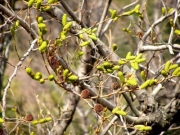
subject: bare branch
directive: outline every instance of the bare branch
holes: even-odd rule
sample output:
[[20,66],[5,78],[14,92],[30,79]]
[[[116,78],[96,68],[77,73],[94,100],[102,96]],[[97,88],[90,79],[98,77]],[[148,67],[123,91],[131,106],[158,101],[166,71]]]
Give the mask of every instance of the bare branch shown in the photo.
[[10,88],[11,84],[12,81],[15,76],[16,76],[18,69],[22,64],[24,60],[28,57],[30,52],[31,52],[35,45],[37,41],[37,39],[33,40],[30,46],[30,47],[20,60],[16,65],[13,73],[10,77],[8,81],[8,83],[5,88],[4,91],[2,101],[2,117],[5,121],[6,113],[6,101],[8,89]]
[[0,11],[1,11],[6,15],[9,17],[15,18],[14,19],[14,21],[19,20],[20,24],[27,32],[31,34],[31,35],[34,40],[37,36],[36,32],[32,29],[31,28],[27,22],[21,19],[22,18],[17,15],[13,13],[8,9],[2,5],[0,3]]
[[107,14],[110,4],[111,4],[112,0],[107,0],[102,14],[101,16],[100,23],[98,27],[98,29],[96,33],[97,37],[98,35],[98,38],[101,33],[102,28],[104,23],[103,22],[103,21],[105,18]]
[[154,45],[156,46],[150,45],[145,45],[140,48],[140,52],[149,51],[161,51],[162,50],[170,48],[168,47],[173,47],[171,48],[179,50],[180,49],[180,45],[179,44],[167,45],[169,44],[165,45]]
[[73,19],[75,21],[79,24],[83,26],[81,27],[86,27],[86,25],[75,15],[73,11],[67,4],[64,0],[60,0],[60,1],[62,5]]

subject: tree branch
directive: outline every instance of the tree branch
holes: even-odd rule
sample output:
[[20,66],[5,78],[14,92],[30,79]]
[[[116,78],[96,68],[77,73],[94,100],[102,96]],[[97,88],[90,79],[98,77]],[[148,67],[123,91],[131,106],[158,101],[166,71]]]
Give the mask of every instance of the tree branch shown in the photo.
[[140,52],[149,51],[159,51],[167,49],[169,49],[169,47],[173,47],[171,48],[179,50],[180,49],[180,45],[178,44],[167,45],[169,44],[165,45],[154,45],[156,46],[152,45],[145,45],[140,48]]

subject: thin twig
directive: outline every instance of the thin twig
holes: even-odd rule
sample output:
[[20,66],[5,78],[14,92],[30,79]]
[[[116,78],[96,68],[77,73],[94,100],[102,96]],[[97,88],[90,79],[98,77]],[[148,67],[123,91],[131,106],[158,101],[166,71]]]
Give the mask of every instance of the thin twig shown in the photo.
[[140,52],[149,51],[160,51],[166,49],[170,48],[169,47],[169,46],[173,48],[174,49],[180,50],[178,49],[180,49],[180,45],[178,44],[174,44],[170,45],[169,44],[165,45],[161,45],[157,46],[151,45],[145,45],[140,48]]
[[[118,14],[120,14],[125,10],[128,8],[132,7],[133,6],[138,3],[139,0],[134,1],[136,2],[130,3],[131,4],[124,6],[119,12],[118,10]],[[105,27],[104,25],[103,31],[101,32],[100,39],[102,37],[109,27],[110,25],[113,21],[113,19],[110,19],[107,23]]]
[[79,24],[83,26],[83,27],[87,27],[86,26],[74,13],[74,12],[67,4],[64,0],[60,0],[60,1],[62,5],[73,19],[74,20]]
[[143,45],[143,43],[147,38],[151,32],[157,25],[161,23],[166,19],[173,15],[175,12],[175,10],[170,13],[164,16],[163,16],[153,23],[150,27],[144,34],[141,41],[138,43],[136,54],[139,54],[140,50]]
[[25,59],[28,57],[31,51],[35,45],[37,41],[37,39],[33,40],[30,47],[20,60],[15,67],[15,68],[13,73],[8,80],[8,84],[6,86],[4,90],[2,101],[2,116],[3,120],[5,120],[6,114],[5,115],[6,109],[6,101],[8,89],[10,88],[11,84],[11,83],[13,79],[16,75],[18,70],[18,67],[20,67]]
[[101,16],[101,18],[99,22],[103,22],[99,24],[96,34],[99,38],[100,32],[101,34],[102,27],[104,23],[103,23],[105,21],[103,21],[106,17],[109,7],[112,1],[113,0],[107,0],[107,1],[104,8],[103,12]]

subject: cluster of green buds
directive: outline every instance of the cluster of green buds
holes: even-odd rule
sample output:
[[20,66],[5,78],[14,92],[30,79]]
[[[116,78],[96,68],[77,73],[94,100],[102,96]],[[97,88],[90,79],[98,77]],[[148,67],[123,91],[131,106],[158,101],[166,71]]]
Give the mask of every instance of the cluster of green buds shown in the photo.
[[[38,72],[34,73],[32,69],[29,67],[28,66],[25,70],[28,75],[33,79],[37,81],[39,81],[40,84],[44,84],[45,80],[40,72]],[[50,81],[53,81],[54,79],[54,75],[50,74],[48,77],[49,82]]]
[[47,40],[43,40],[43,35],[47,33],[47,30],[46,25],[43,21],[43,16],[42,18],[41,16],[37,18],[38,26],[38,32],[39,36],[38,40],[39,48],[38,48],[41,53],[42,53],[46,52],[48,44],[48,41]]
[[40,44],[39,48],[38,48],[41,53],[43,53],[47,50],[48,42],[47,40],[41,42],[40,42],[39,46]]
[[165,67],[161,70],[161,74],[165,77],[169,76],[168,75],[172,74],[172,76],[176,76],[180,77],[180,66],[179,68],[178,64],[174,64],[169,61],[167,61],[164,66]]
[[136,88],[138,84],[136,79],[134,75],[130,75],[132,76],[128,78],[126,78],[126,85],[132,87],[132,88]]
[[143,19],[143,15],[141,11],[140,10],[140,4],[139,4],[135,6],[135,8],[129,11],[123,13],[122,16],[129,16],[133,14],[139,15],[138,16],[142,19]]
[[39,72],[34,73],[32,69],[28,67],[25,69],[27,74],[33,79],[38,81],[42,84],[46,81],[42,78],[42,74]]
[[48,32],[47,31],[46,25],[43,21],[43,17],[40,16],[40,18],[39,16],[37,20],[38,24],[38,33],[40,37],[41,35],[41,37]]
[[49,10],[50,8],[50,6],[46,5],[42,5],[43,0],[29,0],[28,2],[28,6],[30,9],[33,5],[34,6],[40,11],[44,12]]
[[113,19],[115,21],[118,19],[117,10],[109,9],[109,11],[111,15],[111,19]]
[[123,75],[122,71],[119,71],[117,75],[119,78],[121,82],[122,83],[126,85],[127,86],[131,87],[132,88],[136,88],[138,84],[135,76],[131,74],[127,74],[125,78],[124,73]]
[[104,73],[112,73],[117,70],[117,71],[122,67],[118,65],[115,65],[109,61],[105,61],[105,62],[100,65],[99,65],[95,68],[98,68],[96,69],[103,72]]
[[86,37],[85,38],[83,34],[86,33],[90,39],[91,39],[95,41],[98,39],[97,35],[95,33],[97,30],[97,28],[89,29],[91,28],[85,29],[87,28],[83,28],[83,29],[79,31],[79,38],[85,42],[85,43],[82,42],[80,46],[86,46],[90,43],[89,39],[88,41]]
[[79,79],[78,76],[71,74],[73,73],[68,70],[69,69],[64,69],[63,72],[63,79],[68,83],[72,83],[78,80]]
[[58,38],[56,39],[55,44],[59,46],[61,46],[63,41],[66,40],[67,36],[66,38],[66,35],[69,31],[73,23],[74,22],[68,22],[67,19],[67,14],[63,14],[62,19],[62,23],[63,29],[60,33]]
[[[162,7],[161,10],[163,16],[166,15],[166,8],[164,7]],[[174,9],[175,8],[168,8],[167,11],[168,14],[172,12]]]
[[127,28],[123,28],[122,30],[127,33],[129,34],[133,31],[130,30],[131,24],[131,22]]
[[12,36],[16,35],[15,34],[15,29],[16,31],[19,26],[19,20],[16,21],[16,22],[11,25],[10,30]]
[[144,89],[148,87],[150,87],[157,84],[158,80],[156,79],[149,79],[147,80],[143,83],[140,85],[139,89]]
[[30,123],[33,125],[42,124],[52,121],[52,118],[50,117],[46,117],[38,120],[34,120]]
[[[97,28],[90,29],[89,27],[89,29],[83,28],[83,29],[79,31],[79,35],[78,35],[80,39],[80,44],[79,45],[81,48],[84,47],[88,46],[91,42],[92,40],[96,41],[98,39],[95,33],[97,30]],[[79,51],[78,52],[78,56],[80,57],[85,53],[81,50]]]
[[136,56],[132,55],[131,52],[128,52],[125,59],[122,59],[117,62],[121,65],[127,64],[125,63],[129,62],[131,66],[134,70],[138,70],[139,68],[139,64],[146,61],[146,59],[144,58],[142,58],[142,53],[141,53]]

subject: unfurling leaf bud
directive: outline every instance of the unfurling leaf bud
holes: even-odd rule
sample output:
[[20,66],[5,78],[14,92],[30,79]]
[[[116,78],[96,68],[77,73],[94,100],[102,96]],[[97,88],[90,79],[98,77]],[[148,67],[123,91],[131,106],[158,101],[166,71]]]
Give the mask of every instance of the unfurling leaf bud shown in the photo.
[[82,47],[86,46],[90,44],[90,41],[86,41],[84,42],[83,42],[79,45]]
[[48,0],[48,4],[52,4],[57,2],[59,0]]
[[178,72],[180,71],[180,67],[179,67],[175,69],[172,74],[173,76],[177,76]]
[[142,53],[140,53],[136,56],[136,60],[143,58],[142,57]]
[[146,80],[146,74],[144,70],[143,71],[142,70],[140,74],[142,79],[145,80]]
[[125,79],[123,74],[120,70],[117,75],[119,78],[122,84],[123,83],[125,82]]
[[32,7],[32,6],[35,1],[36,0],[29,0],[28,2],[28,6],[29,8]]
[[169,62],[168,60],[165,64],[164,69],[167,73],[168,72],[171,64],[170,60]]
[[97,68],[97,70],[101,71],[105,70],[104,69],[102,65],[98,65]]
[[42,2],[42,0],[37,0],[36,5],[37,9],[40,9]]
[[40,84],[44,84],[45,80],[42,78],[39,80]]
[[37,19],[38,23],[43,23],[43,17],[41,16],[37,18],[39,19],[38,20]]
[[141,58],[137,60],[136,59],[137,63],[141,63],[146,61],[146,59],[145,58]]
[[92,34],[93,35],[88,35],[88,37],[95,41],[98,39],[97,36]]
[[178,35],[179,37],[180,35],[180,30],[175,30],[174,33]]
[[79,51],[78,54],[79,58],[80,57],[85,53],[83,51]]
[[178,67],[178,64],[172,64],[171,66],[170,64],[169,70],[172,70]]
[[127,62],[124,60],[120,60],[119,59],[118,64],[123,65]]
[[117,50],[117,44],[113,44],[112,47],[113,52],[114,51]]
[[30,123],[33,125],[37,125],[39,122],[36,120],[34,120]]
[[150,80],[148,80],[144,82],[140,87],[140,89],[144,89],[148,87],[150,82]]
[[106,69],[111,68],[111,63],[107,61],[106,60],[103,64],[104,68]]
[[33,72],[31,68],[28,67],[25,69],[27,74],[31,75]]
[[119,108],[117,107],[113,109],[112,112],[114,114],[123,115],[121,116],[126,116],[127,113]]
[[163,70],[161,70],[161,74],[165,77],[169,76],[168,75],[167,70],[166,72],[163,68]]
[[117,65],[113,66],[112,70],[119,70],[121,66]]
[[139,64],[136,62],[130,62],[131,67],[135,70],[138,70],[139,68]]
[[126,81],[128,86],[137,86],[137,82],[136,79],[129,79]]
[[69,71],[70,70],[66,69],[63,71],[63,78],[66,79],[68,75]]
[[140,131],[151,131],[152,129],[152,127],[151,126],[139,125],[135,125],[134,128]]
[[78,80],[78,76],[74,75],[70,75],[68,78],[68,80],[74,82],[72,81],[77,81]]
[[71,22],[70,22],[66,23],[67,24],[63,27],[63,31],[68,31],[72,25],[74,23]]
[[54,79],[54,75],[50,74],[48,77],[48,79],[49,81],[53,81]]
[[43,41],[39,47],[39,51],[42,53],[44,53],[46,51],[47,47],[47,41]]
[[67,14],[63,14],[62,19],[62,24],[64,27],[67,23]]
[[39,23],[38,26],[39,29],[45,29],[46,28],[46,24],[44,23]]
[[114,19],[116,17],[117,13],[117,11],[115,10],[109,9],[110,15],[111,13],[111,18]]

